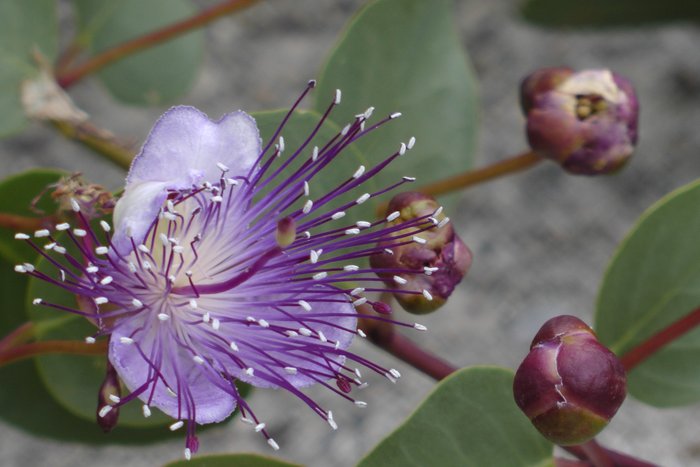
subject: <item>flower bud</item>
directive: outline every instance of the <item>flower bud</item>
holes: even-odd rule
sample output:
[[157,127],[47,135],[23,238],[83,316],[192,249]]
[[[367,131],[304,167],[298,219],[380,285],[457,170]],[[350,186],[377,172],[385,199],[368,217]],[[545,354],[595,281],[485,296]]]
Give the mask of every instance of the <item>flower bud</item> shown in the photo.
[[97,423],[105,433],[109,432],[117,425],[119,414],[119,408],[118,404],[120,399],[121,393],[120,385],[116,371],[107,358],[107,364],[105,377],[101,386],[98,392],[97,419]]
[[575,72],[568,68],[550,68],[536,71],[524,79],[521,85],[521,104],[527,119],[527,138],[532,149],[541,156],[559,162],[565,170],[576,174],[593,175],[609,173],[621,168],[633,153],[637,140],[638,103],[634,89],[629,81],[617,74],[605,69]]
[[529,353],[516,372],[513,387],[516,403],[542,435],[558,445],[572,445],[584,443],[602,430],[618,410],[626,395],[626,379],[624,367],[612,352],[599,343],[595,334],[584,322],[573,316],[558,316],[545,323],[534,338]]
[[[392,236],[398,240],[381,242],[378,246],[385,250],[371,256],[370,261],[373,268],[397,270],[410,270],[411,272],[393,274],[379,273],[380,277],[392,288],[404,291],[414,291],[414,294],[398,293],[394,296],[404,309],[412,313],[421,314],[429,313],[442,306],[470,267],[472,259],[472,253],[455,232],[448,218],[438,211],[439,205],[431,196],[415,192],[405,192],[396,196],[391,200],[387,209],[387,214],[398,212],[399,216],[389,222],[390,226],[422,217],[426,218],[425,222],[432,222],[436,224],[431,228],[419,233],[420,241],[411,241],[412,237],[400,237],[412,229],[396,231]],[[409,244],[397,246],[392,244],[405,242]]]

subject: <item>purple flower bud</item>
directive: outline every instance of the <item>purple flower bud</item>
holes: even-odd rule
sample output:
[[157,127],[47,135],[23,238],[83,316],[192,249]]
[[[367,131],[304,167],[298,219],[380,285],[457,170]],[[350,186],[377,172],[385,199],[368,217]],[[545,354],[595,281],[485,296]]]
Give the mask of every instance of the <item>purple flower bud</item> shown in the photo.
[[451,224],[435,199],[428,195],[415,192],[406,192],[396,195],[391,201],[387,209],[387,218],[394,226],[411,220],[427,218],[433,223],[420,232],[409,232],[404,229],[396,229],[391,238],[378,244],[383,249],[370,257],[372,267],[387,270],[379,275],[389,287],[398,292],[394,295],[405,310],[418,314],[430,313],[443,305],[471,266],[472,253],[455,232]]
[[97,418],[97,423],[105,433],[110,432],[116,425],[118,421],[121,392],[120,385],[116,371],[107,358],[105,378],[98,392]]
[[622,167],[633,153],[638,138],[637,125],[639,108],[635,91],[628,80],[615,73],[605,69],[575,72],[568,68],[550,68],[537,71],[525,78],[521,85],[521,104],[527,119],[527,136],[531,147],[538,155],[559,162],[565,170],[575,174],[592,175],[610,173]]
[[558,316],[544,324],[533,340],[530,352],[517,370],[513,386],[515,401],[537,429],[549,440],[560,445],[571,445],[580,444],[592,438],[605,427],[623,402],[626,394],[626,378],[623,366],[614,354],[599,343],[595,334],[584,322],[573,316]]

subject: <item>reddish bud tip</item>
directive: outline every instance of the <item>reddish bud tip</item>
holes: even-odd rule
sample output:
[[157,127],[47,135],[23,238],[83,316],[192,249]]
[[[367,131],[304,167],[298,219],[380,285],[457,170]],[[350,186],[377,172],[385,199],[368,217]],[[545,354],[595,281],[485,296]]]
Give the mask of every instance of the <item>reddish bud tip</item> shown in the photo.
[[276,241],[279,246],[283,248],[288,246],[292,244],[296,237],[296,224],[294,220],[290,217],[286,217],[278,221],[276,232]]
[[119,414],[119,408],[118,404],[121,396],[121,390],[116,370],[107,359],[106,375],[98,392],[97,414],[96,419],[98,424],[105,433],[109,432],[117,425]]

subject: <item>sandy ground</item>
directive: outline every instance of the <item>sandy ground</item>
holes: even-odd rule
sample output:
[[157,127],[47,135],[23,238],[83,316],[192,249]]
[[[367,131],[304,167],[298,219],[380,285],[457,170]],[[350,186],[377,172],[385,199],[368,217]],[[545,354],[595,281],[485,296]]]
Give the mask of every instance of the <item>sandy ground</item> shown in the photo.
[[[523,356],[532,335],[546,318],[567,312],[590,320],[600,278],[615,247],[644,209],[667,192],[696,178],[700,173],[697,152],[700,147],[700,84],[699,29],[685,25],[604,33],[543,31],[518,21],[511,0],[456,1],[455,18],[462,39],[480,79],[482,109],[478,159],[482,165],[524,149],[523,122],[517,104],[518,79],[536,67],[565,64],[575,67],[610,67],[631,78],[637,87],[643,110],[640,148],[630,166],[618,176],[593,179],[568,177],[550,163],[522,175],[462,193],[462,210],[451,216],[476,256],[472,271],[443,311],[423,319],[431,331],[415,338],[459,367],[485,363],[514,367]],[[269,0],[235,17],[221,20],[207,30],[209,52],[195,87],[183,103],[194,104],[214,117],[236,108],[256,110],[287,106],[307,79],[315,76],[338,35],[361,1]],[[251,401],[267,420],[285,458],[312,466],[350,466],[399,424],[431,389],[432,380],[363,343],[357,343],[354,350],[400,369],[405,377],[395,386],[378,377],[363,395],[372,408],[362,411],[338,407],[333,411],[342,429],[335,433],[292,398],[274,391],[257,391]],[[666,466],[700,465],[700,443],[694,418],[700,416],[698,407],[659,411],[629,399],[600,440],[608,445]],[[0,463],[4,466],[133,466],[158,465],[181,456],[181,439],[142,447],[95,447],[34,437],[0,421]],[[40,165],[83,171],[89,178],[115,189],[121,184],[124,172],[40,125],[33,125],[21,135],[0,143],[1,176]],[[74,98],[100,125],[140,142],[162,109],[129,108],[112,101],[94,80],[75,86]],[[271,452],[262,438],[237,422],[209,431],[201,437],[202,453],[248,451]],[[333,397],[313,388],[308,392],[322,402],[333,402]]]

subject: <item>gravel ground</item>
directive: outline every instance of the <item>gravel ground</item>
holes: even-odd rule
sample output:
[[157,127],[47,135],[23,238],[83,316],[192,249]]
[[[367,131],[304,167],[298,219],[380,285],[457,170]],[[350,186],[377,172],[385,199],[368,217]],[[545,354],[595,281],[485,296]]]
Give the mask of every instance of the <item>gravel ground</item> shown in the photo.
[[[640,149],[629,167],[617,176],[594,179],[567,177],[554,165],[546,164],[527,173],[462,193],[462,209],[451,216],[476,256],[472,271],[443,311],[423,319],[431,331],[416,337],[421,344],[460,366],[488,363],[516,367],[541,322],[552,316],[569,312],[590,320],[601,275],[614,249],[643,210],[667,192],[696,178],[700,172],[696,157],[700,142],[700,84],[699,29],[684,25],[603,33],[542,31],[516,20],[512,0],[458,1],[454,18],[480,80],[482,109],[478,159],[483,165],[524,149],[523,122],[517,104],[518,79],[536,67],[567,64],[576,68],[610,66],[636,83],[643,109]],[[314,77],[344,24],[362,2],[355,0],[330,2],[269,0],[239,15],[219,21],[207,30],[209,49],[206,63],[191,94],[184,100],[215,116],[237,108],[253,110],[287,106],[309,77]],[[333,432],[288,395],[273,391],[257,391],[251,401],[271,427],[286,459],[313,466],[350,466],[400,423],[431,389],[432,380],[399,363],[404,378],[395,386],[378,377],[364,395],[372,410],[334,410],[341,430]],[[700,447],[694,417],[700,416],[698,407],[658,410],[629,399],[600,440],[605,444],[666,466],[700,465]],[[3,466],[131,466],[158,465],[181,456],[182,442],[178,440],[142,447],[95,447],[34,437],[0,421],[0,450]],[[87,177],[115,189],[122,183],[123,172],[37,123],[21,135],[0,143],[0,176],[41,165],[84,171]],[[74,88],[75,101],[101,126],[141,142],[162,109],[134,109],[113,102],[94,81],[87,81]],[[262,438],[236,422],[210,430],[201,437],[202,453],[249,451],[270,452]],[[360,341],[354,350],[390,365],[392,359]],[[335,399],[313,387],[309,393],[323,404]]]

